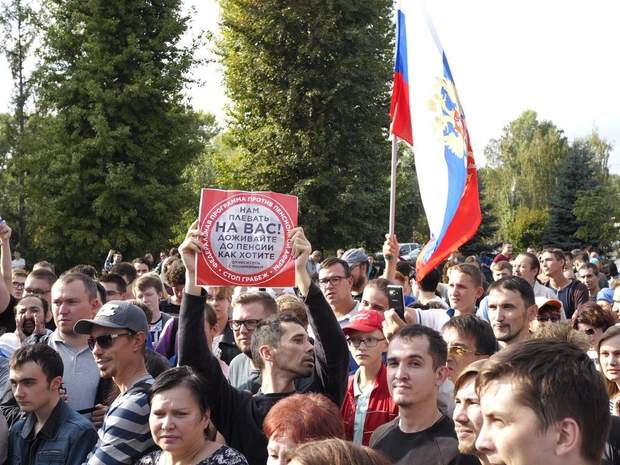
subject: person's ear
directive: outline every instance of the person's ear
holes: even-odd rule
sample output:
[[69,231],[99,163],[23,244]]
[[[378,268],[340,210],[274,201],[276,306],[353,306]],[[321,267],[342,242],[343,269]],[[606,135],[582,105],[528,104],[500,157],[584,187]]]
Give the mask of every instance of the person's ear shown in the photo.
[[442,365],[435,370],[436,382],[436,386],[439,386],[444,383],[444,381],[448,378],[449,372],[449,371],[446,365]]
[[565,457],[570,454],[579,453],[581,448],[582,434],[579,425],[573,418],[568,417],[555,423],[556,424],[552,427],[554,430],[555,450],[558,457]]
[[50,389],[53,391],[59,391],[60,387],[61,386],[63,381],[61,376],[56,376],[58,377],[53,378],[50,383]]
[[538,314],[538,307],[535,303],[534,305],[530,306],[526,311],[527,318],[530,322],[536,319]]
[[477,288],[476,293],[476,298],[477,300],[481,298],[484,293],[484,288],[480,286],[480,287]]
[[146,339],[146,335],[144,332],[140,331],[140,332],[136,333],[132,339],[133,339],[133,345],[132,347],[134,351],[142,351],[142,350],[145,346]]
[[273,362],[273,361],[275,357],[275,351],[270,346],[266,345],[262,345],[259,349],[259,354],[263,361],[268,362]]

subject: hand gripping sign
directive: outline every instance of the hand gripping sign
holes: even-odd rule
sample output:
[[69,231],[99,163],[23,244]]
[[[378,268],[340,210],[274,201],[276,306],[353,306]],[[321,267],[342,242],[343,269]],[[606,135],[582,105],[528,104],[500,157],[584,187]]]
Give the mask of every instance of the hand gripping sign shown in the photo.
[[227,286],[234,285],[260,287],[293,287],[295,282],[294,262],[291,249],[287,243],[288,232],[297,225],[298,199],[294,196],[269,192],[226,191],[215,189],[202,189],[201,194],[199,221],[204,250],[197,258],[197,285],[212,285]]

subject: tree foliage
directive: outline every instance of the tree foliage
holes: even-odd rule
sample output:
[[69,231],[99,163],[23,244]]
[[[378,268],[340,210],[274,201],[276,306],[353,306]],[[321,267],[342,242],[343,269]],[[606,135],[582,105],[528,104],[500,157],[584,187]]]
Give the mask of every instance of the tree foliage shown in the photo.
[[171,230],[188,198],[181,179],[183,169],[202,149],[204,137],[200,119],[190,110],[182,95],[182,90],[188,82],[188,72],[194,63],[193,46],[183,47],[179,41],[188,28],[188,17],[180,13],[181,0],[154,2],[143,0],[48,0],[46,4],[50,20],[44,30],[42,64],[38,74],[38,91],[41,114],[39,140],[44,141],[33,155],[31,164],[37,179],[31,186],[33,201],[36,205],[36,224],[33,233],[37,250],[63,267],[78,262],[97,263],[109,248],[119,248],[131,256],[145,253],[150,247],[168,243]]
[[542,242],[547,226],[549,219],[549,215],[546,210],[532,209],[525,207],[519,207],[516,213],[514,220],[508,228],[506,239],[514,245],[515,249],[525,251],[529,247],[539,247]]
[[317,246],[333,249],[369,241],[372,247],[381,243],[387,227],[389,148],[386,138],[388,119],[388,97],[392,55],[391,1],[373,0],[361,2],[338,0],[326,3],[313,0],[302,2],[284,3],[271,0],[222,0],[222,39],[220,47],[228,94],[232,101],[230,137],[238,152],[228,160],[228,187],[259,190],[270,190],[297,195],[300,199],[300,220]]

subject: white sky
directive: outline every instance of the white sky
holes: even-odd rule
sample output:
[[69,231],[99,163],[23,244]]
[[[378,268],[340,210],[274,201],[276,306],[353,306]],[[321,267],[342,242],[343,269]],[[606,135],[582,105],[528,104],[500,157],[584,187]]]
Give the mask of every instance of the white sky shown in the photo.
[[[589,134],[596,127],[601,136],[614,145],[610,166],[612,172],[620,173],[620,55],[618,51],[620,40],[617,33],[620,16],[620,1],[616,0],[466,0],[427,0],[427,5],[448,58],[467,117],[476,160],[484,165],[483,149],[490,139],[499,137],[505,125],[527,109],[537,110],[540,119],[549,119],[571,139]],[[205,84],[190,90],[194,107],[214,113],[223,125],[225,99],[220,67],[216,64],[208,64],[196,72]],[[217,32],[219,13],[216,0],[185,0],[198,9],[193,26]],[[8,111],[11,81],[6,63],[3,58],[0,62],[0,111]]]

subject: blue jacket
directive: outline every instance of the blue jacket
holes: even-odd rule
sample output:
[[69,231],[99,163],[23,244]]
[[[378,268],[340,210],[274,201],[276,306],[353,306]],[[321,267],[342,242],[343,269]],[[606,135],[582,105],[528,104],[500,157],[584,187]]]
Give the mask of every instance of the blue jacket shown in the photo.
[[49,465],[53,464],[78,465],[82,464],[97,441],[97,435],[92,423],[66,405],[61,399],[47,421],[38,434],[34,435],[34,429],[36,422],[35,414],[31,413],[19,420],[11,427],[9,435],[9,463],[13,465]]

